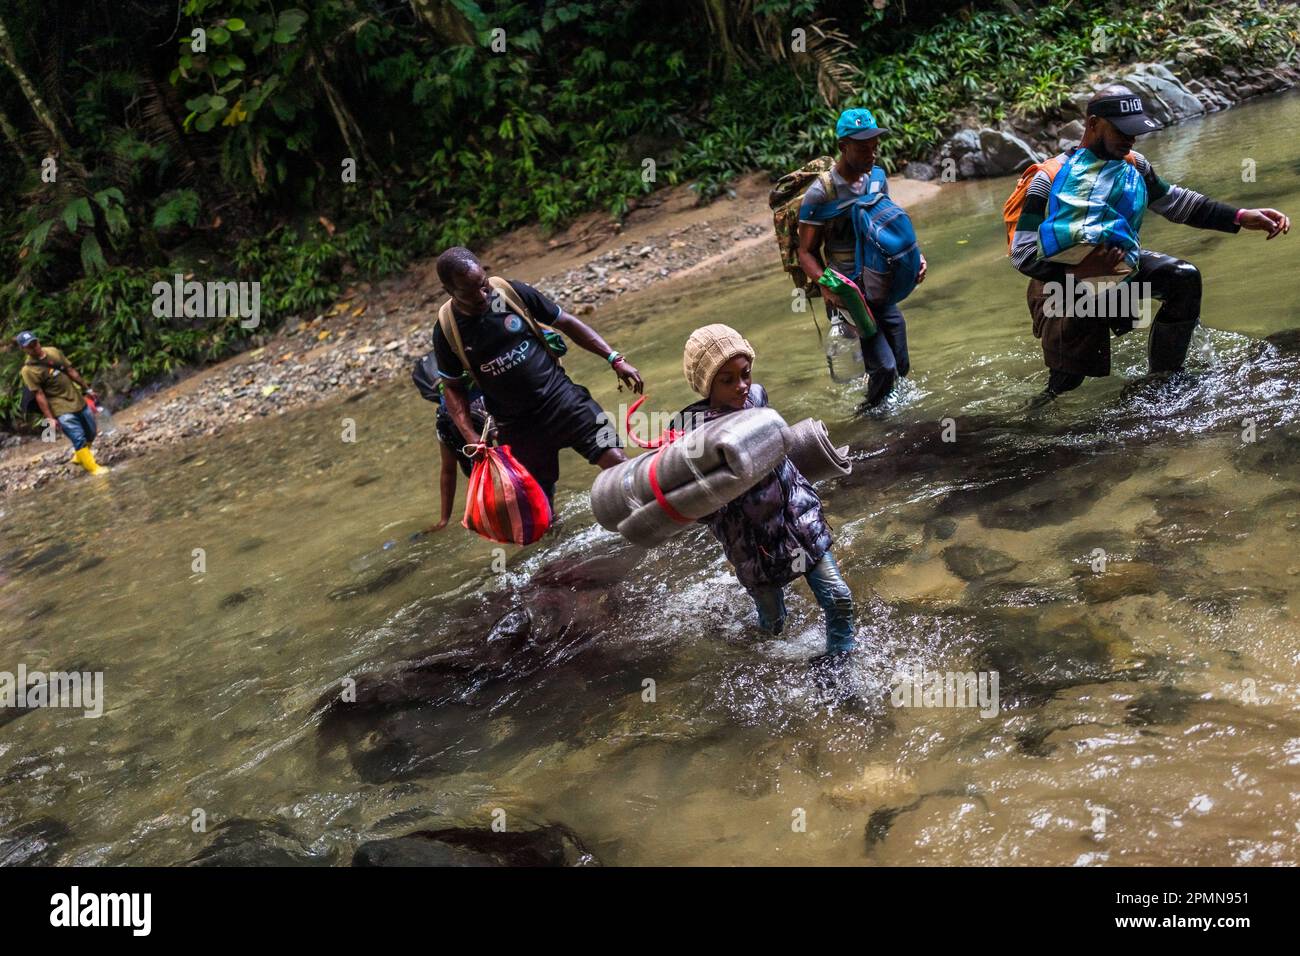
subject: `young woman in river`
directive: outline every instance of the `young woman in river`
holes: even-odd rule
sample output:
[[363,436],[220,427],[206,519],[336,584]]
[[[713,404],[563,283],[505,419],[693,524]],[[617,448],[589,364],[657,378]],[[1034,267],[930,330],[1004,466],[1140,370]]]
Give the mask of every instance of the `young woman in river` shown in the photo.
[[[702,520],[718,539],[739,580],[756,604],[760,628],[773,635],[781,634],[786,618],[785,586],[803,576],[826,615],[826,653],[816,659],[821,666],[839,666],[854,644],[853,597],[831,553],[832,539],[817,494],[789,458],[783,458],[773,472],[740,497]],[[679,416],[686,431],[726,414],[768,405],[766,391],[751,378],[755,351],[739,332],[723,324],[713,324],[693,331],[686,344],[682,368],[689,385],[704,398],[683,410]]]

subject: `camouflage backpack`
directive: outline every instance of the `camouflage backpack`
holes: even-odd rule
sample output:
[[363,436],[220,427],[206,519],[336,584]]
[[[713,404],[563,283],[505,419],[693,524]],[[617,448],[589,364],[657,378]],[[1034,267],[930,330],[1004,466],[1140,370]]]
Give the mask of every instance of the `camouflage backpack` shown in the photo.
[[830,172],[834,164],[834,158],[824,156],[813,160],[800,168],[785,175],[776,183],[769,195],[769,206],[773,212],[774,229],[781,257],[782,266],[795,286],[811,296],[820,295],[820,287],[806,275],[798,261],[798,219],[803,196],[814,180],[820,178],[828,196],[835,196],[835,191]]

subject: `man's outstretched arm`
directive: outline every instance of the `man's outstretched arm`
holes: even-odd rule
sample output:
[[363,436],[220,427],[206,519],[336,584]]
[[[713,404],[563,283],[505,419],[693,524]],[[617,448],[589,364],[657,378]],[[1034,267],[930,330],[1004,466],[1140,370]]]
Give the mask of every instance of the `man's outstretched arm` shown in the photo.
[[1233,233],[1239,232],[1243,228],[1267,232],[1269,239],[1290,231],[1290,218],[1278,210],[1266,208],[1239,208],[1213,199],[1188,188],[1165,181],[1156,173],[1151,163],[1142,154],[1136,154],[1136,169],[1143,175],[1148,188],[1149,208],[1170,221],[1204,229]]

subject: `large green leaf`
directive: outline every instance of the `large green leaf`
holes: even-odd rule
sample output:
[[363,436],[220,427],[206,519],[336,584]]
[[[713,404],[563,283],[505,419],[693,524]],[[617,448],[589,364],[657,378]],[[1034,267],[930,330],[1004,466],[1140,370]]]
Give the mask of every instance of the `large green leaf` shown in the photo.
[[33,253],[39,252],[43,246],[53,225],[57,222],[57,218],[50,218],[41,223],[31,230],[24,238],[22,242],[23,247],[30,248]]
[[85,197],[78,197],[66,205],[62,213],[62,220],[69,233],[76,233],[79,219],[89,224],[93,224],[93,213],[91,209],[89,200]]
[[152,222],[155,229],[166,229],[183,223],[192,227],[197,220],[200,208],[200,198],[194,190],[179,190],[164,197],[165,201],[156,206]]
[[86,274],[93,274],[106,270],[108,266],[98,240],[92,232],[83,239],[80,249],[80,255],[83,268]]
[[94,194],[94,200],[100,207],[106,211],[110,208],[110,201],[114,200],[119,204],[125,204],[125,199],[121,190],[116,187],[109,187]]
[[277,19],[274,35],[275,42],[282,44],[291,43],[298,33],[303,25],[308,19],[308,15],[303,11],[296,9],[290,9],[280,13]]

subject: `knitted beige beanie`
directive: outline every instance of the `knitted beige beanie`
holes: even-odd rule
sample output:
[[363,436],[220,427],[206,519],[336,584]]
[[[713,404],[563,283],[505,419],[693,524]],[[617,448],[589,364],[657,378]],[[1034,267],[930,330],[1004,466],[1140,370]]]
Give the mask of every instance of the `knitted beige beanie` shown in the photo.
[[753,348],[739,332],[724,324],[712,324],[695,330],[689,337],[685,347],[683,362],[684,375],[691,388],[703,397],[708,398],[714,378],[723,365],[736,356],[744,355],[753,363],[755,357]]

